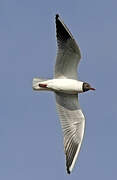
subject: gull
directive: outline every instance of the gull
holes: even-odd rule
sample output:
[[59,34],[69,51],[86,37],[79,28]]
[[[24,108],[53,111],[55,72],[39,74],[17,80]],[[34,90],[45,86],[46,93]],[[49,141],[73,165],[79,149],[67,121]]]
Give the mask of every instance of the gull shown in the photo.
[[95,90],[95,88],[92,88],[90,84],[86,82],[80,81],[78,80],[77,75],[77,67],[80,61],[81,57],[80,49],[68,28],[67,27],[61,19],[59,15],[57,14],[55,19],[56,23],[56,33],[58,49],[55,66],[54,71],[54,75],[53,79],[49,79],[35,78],[33,80],[33,90],[40,91],[41,91],[45,90],[54,92],[56,100],[56,105],[60,120],[63,133],[64,143],[64,150],[66,158],[66,165],[67,173],[70,174],[74,166],[80,150],[81,145],[83,138],[85,126],[85,118],[79,104],[78,98],[78,94],[81,93],[85,92],[89,90]]

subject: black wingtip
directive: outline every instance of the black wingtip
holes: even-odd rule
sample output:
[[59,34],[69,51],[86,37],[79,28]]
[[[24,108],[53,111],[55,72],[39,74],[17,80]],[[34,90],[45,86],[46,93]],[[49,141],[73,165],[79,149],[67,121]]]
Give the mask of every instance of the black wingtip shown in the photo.
[[56,21],[59,17],[59,14],[56,14]]
[[67,173],[70,174],[71,173],[68,167],[67,169]]

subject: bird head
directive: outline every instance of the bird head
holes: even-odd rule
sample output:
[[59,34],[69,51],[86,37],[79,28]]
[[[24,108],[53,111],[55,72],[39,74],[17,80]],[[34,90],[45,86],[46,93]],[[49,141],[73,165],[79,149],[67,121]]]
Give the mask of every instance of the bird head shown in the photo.
[[83,84],[83,92],[85,92],[89,90],[97,90],[94,88],[92,88],[90,84],[85,82]]

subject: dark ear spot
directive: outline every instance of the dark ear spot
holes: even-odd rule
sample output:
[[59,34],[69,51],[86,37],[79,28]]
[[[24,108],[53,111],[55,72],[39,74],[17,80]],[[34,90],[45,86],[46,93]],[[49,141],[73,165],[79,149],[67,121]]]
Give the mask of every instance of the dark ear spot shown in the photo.
[[89,84],[84,82],[83,85],[83,92],[85,92],[89,90],[90,89],[90,85]]
[[83,92],[85,92],[86,83],[83,83]]

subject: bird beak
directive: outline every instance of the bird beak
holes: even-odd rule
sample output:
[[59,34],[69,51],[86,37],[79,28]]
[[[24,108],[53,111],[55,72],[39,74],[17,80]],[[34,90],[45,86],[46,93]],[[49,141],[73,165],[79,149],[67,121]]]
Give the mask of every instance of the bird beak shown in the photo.
[[96,89],[91,87],[90,90],[96,90]]

